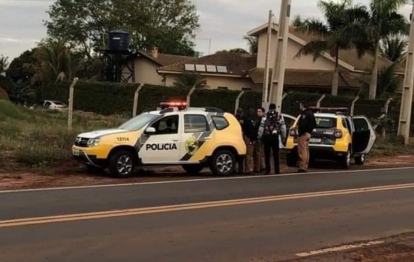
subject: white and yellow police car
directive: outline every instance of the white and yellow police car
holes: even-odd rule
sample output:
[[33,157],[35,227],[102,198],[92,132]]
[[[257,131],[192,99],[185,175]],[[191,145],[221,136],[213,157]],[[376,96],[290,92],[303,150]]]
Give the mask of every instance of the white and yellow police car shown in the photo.
[[102,130],[79,134],[72,148],[72,155],[79,162],[85,164],[90,169],[102,170],[109,168],[111,174],[120,177],[130,177],[137,166],[146,165],[181,165],[186,172],[192,174],[197,174],[205,167],[209,166],[213,174],[224,176],[234,173],[237,161],[245,157],[246,147],[243,140],[241,126],[233,115],[216,108],[188,108],[186,103],[171,102],[162,104],[160,110],[145,112],[131,119],[115,129]]

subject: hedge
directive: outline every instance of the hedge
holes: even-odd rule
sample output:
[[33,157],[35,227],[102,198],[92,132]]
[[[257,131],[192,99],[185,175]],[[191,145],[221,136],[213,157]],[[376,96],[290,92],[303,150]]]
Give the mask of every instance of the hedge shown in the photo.
[[[125,114],[129,116],[132,114],[133,100],[135,91],[139,85],[137,84],[127,84],[100,82],[79,81],[75,87],[74,100],[74,109],[92,112],[105,115],[116,114]],[[145,85],[139,93],[138,112],[150,109],[154,109],[158,106],[160,102],[172,99],[185,99],[190,89],[171,87]],[[198,89],[191,95],[191,106],[212,106],[220,108],[228,112],[234,113],[236,97],[240,94],[240,91],[224,90],[214,90]],[[283,101],[283,112],[288,114],[295,115],[299,114],[298,102],[303,100],[307,101],[310,105],[315,105],[321,96],[320,94],[306,93],[299,93],[295,92],[287,95]],[[359,99],[355,104],[354,113],[365,115],[370,118],[375,118],[379,117],[386,102],[386,99],[372,100]],[[67,103],[68,97],[70,82],[62,82],[43,89],[43,99],[56,99]],[[261,93],[254,91],[246,91],[240,100],[240,107],[245,109],[254,108],[261,106]],[[352,97],[342,97],[327,95],[322,101],[320,106],[329,107],[350,107],[354,98]],[[390,117],[397,123],[400,109],[400,99],[398,97],[390,103]],[[413,122],[414,124],[414,114],[412,114]]]

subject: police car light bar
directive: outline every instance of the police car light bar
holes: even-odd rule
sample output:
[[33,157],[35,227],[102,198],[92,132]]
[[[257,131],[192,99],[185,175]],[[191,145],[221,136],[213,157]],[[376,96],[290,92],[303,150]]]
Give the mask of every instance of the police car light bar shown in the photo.
[[327,112],[335,112],[337,114],[347,114],[349,110],[347,107],[309,107],[312,111],[320,113]]
[[173,101],[169,102],[162,102],[160,103],[161,109],[172,108],[174,108],[175,107],[180,109],[185,108],[188,106],[187,102],[182,102]]

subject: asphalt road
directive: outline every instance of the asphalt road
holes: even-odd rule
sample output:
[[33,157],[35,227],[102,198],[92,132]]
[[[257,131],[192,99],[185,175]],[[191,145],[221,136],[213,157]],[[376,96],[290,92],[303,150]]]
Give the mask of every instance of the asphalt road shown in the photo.
[[105,187],[95,187],[78,189],[0,192],[0,262],[25,261],[188,261],[281,261],[288,259],[299,258],[297,254],[357,241],[367,241],[391,235],[414,231],[413,217],[414,211],[414,168],[376,171],[342,172],[245,178],[218,179]]

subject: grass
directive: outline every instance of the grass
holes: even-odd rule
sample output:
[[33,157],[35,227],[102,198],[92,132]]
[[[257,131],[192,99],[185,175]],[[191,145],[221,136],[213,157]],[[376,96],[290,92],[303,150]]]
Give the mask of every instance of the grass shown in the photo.
[[386,156],[405,155],[414,154],[414,141],[410,144],[406,146],[403,143],[403,138],[401,137],[395,136],[397,135],[388,134],[385,138],[380,138],[379,136],[375,144],[371,153],[370,154],[374,156]]
[[67,112],[51,111],[39,110],[41,109],[32,110],[14,105],[12,103],[0,100],[0,168],[5,170],[14,169],[25,167],[45,169],[50,166],[57,165],[64,163],[73,163],[70,150],[76,135],[82,132],[119,126],[125,119],[119,116],[114,116],[106,117],[90,113],[78,112],[74,112],[73,121],[73,130],[68,133],[67,126]]

